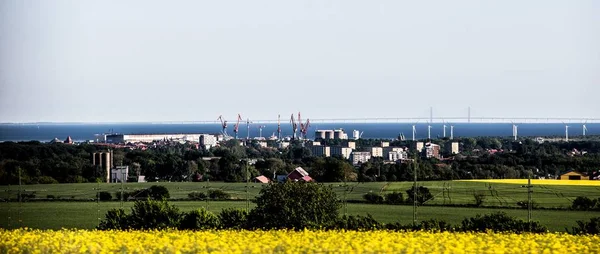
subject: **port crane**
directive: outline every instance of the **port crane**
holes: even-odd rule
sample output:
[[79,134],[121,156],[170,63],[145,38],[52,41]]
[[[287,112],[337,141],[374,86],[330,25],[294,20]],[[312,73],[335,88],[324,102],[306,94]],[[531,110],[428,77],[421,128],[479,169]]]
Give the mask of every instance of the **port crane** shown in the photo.
[[228,136],[227,131],[227,122],[222,116],[221,114],[217,119],[218,120],[220,120],[222,128],[222,135],[223,133],[224,137],[227,137]]
[[302,139],[302,133],[304,128],[304,124],[302,123],[301,116],[301,112],[298,112],[298,115],[297,119],[300,129],[299,135],[299,139]]
[[240,114],[238,114],[237,121],[234,127],[235,139],[238,139],[239,125],[241,120],[242,122],[243,120]]
[[294,114],[292,113],[291,115],[290,122],[292,126],[293,133],[292,135],[292,139],[295,140],[296,138],[297,127],[297,123],[296,123],[294,118]]
[[307,117],[306,123],[303,124],[300,119],[300,115],[298,121],[300,122],[300,126],[301,138],[302,138],[306,139],[307,135],[308,129],[310,126],[310,121]]

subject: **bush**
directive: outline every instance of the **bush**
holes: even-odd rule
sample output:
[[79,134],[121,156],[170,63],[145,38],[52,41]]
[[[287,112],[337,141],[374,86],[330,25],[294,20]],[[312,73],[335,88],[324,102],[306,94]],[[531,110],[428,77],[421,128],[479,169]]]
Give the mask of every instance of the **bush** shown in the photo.
[[[129,199],[129,197],[133,194],[130,192],[125,192],[124,190],[123,195],[123,200],[125,200],[125,201]],[[121,200],[121,193],[122,192],[118,191],[116,193],[115,191],[115,196],[117,200]]]
[[230,208],[226,209],[223,209],[218,216],[222,227],[226,229],[241,229],[246,228],[247,224],[248,212],[245,210]]
[[107,212],[104,220],[100,222],[99,226],[97,228],[100,230],[111,230],[109,229],[118,230],[124,230],[130,228],[130,216],[126,214],[123,209],[112,209]]
[[575,210],[592,210],[596,205],[597,200],[593,200],[587,197],[580,196],[573,200],[571,208]]
[[400,192],[393,192],[385,195],[385,202],[389,204],[400,204],[404,202],[403,194]]
[[[527,209],[528,209],[528,201],[526,200],[521,200],[523,201],[519,201],[516,203],[520,208]],[[534,208],[534,209],[539,207],[539,206],[533,199],[532,202],[532,208]]]
[[353,216],[342,216],[341,218],[337,219],[333,227],[333,229],[357,230],[374,230],[378,229],[383,228],[383,225],[376,220],[369,214],[366,216],[359,216],[361,215]]
[[600,234],[600,217],[593,217],[595,218],[591,218],[589,222],[581,221],[577,221],[578,227],[573,227],[571,232],[570,230],[570,232],[567,230],[569,233],[574,234]]
[[212,190],[208,190],[208,195],[210,199],[217,200],[224,200],[229,199],[231,198],[230,194],[227,193],[220,189],[210,189]]
[[97,196],[100,201],[108,201],[112,200],[112,196],[109,192],[105,191],[100,191],[102,192],[99,192]]
[[149,188],[148,189],[148,197],[154,200],[161,200],[170,198],[169,192],[167,188],[163,186],[158,185],[154,185]]
[[486,198],[485,193],[481,191],[476,191],[478,192],[474,192],[473,194],[475,205],[479,207],[480,206],[483,204]]
[[[430,192],[429,189],[423,186],[419,186],[417,190],[417,202],[420,206],[421,205],[430,200],[433,200],[433,196]],[[410,189],[406,191],[407,195],[407,202],[411,203],[415,202],[413,200],[415,187],[414,186]]]
[[464,231],[485,232],[489,230],[497,232],[512,232],[516,233],[529,232],[542,233],[548,230],[537,222],[530,223],[509,216],[503,212],[498,212],[482,216],[481,215],[463,220],[461,229]]
[[384,201],[384,197],[380,195],[375,193],[370,192],[366,194],[363,197],[368,203],[377,204],[383,203]]
[[331,187],[316,183],[288,182],[289,183],[267,185],[261,190],[259,195],[256,200],[256,208],[250,212],[248,220],[251,228],[275,228],[302,229],[306,228],[311,229],[321,228],[334,223],[338,217],[338,213],[341,206],[340,201]]
[[[28,200],[36,198],[36,193],[35,191],[29,192],[24,192],[26,191],[20,193],[21,202],[22,201],[28,201]],[[17,194],[17,199],[19,199],[19,194]]]
[[132,209],[132,212],[130,218],[131,225],[129,226],[133,229],[154,229],[177,228],[181,217],[179,210],[174,206],[169,204],[165,201],[145,200],[147,201],[136,201]]
[[37,183],[42,184],[58,184],[59,182],[53,178],[49,176],[41,176],[37,178]]
[[219,218],[211,212],[201,208],[202,209],[194,210],[184,214],[183,219],[181,220],[179,228],[186,230],[199,230],[212,229],[216,229],[220,227]]
[[385,228],[389,230],[402,230],[404,231],[409,230],[416,231],[420,230],[437,231],[452,231],[454,230],[451,224],[441,220],[431,219],[432,220],[422,221],[416,225],[410,224],[403,225],[399,223],[386,224]]
[[425,221],[421,221],[421,223],[417,225],[418,229],[421,230],[445,231],[449,231],[453,230],[453,228],[450,224],[445,221],[441,220],[432,219]]
[[207,197],[208,196],[204,193],[200,192],[192,192],[188,194],[188,198],[192,200],[205,200]]

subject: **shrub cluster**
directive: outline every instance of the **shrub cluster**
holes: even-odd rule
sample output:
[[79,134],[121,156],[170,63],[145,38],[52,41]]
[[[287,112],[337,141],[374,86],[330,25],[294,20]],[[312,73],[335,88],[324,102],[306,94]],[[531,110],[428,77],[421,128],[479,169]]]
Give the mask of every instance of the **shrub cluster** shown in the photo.
[[188,198],[191,200],[203,200],[207,199],[208,196],[205,193],[201,192],[195,192],[195,191],[188,194]]
[[218,216],[203,208],[186,212],[180,212],[179,209],[163,200],[159,201],[149,199],[144,201],[136,201],[129,214],[122,209],[113,209],[108,211],[103,221],[99,224],[98,229],[103,230],[117,229],[118,230],[137,229],[141,230],[148,229],[159,229],[176,228],[184,230],[200,230],[230,228],[246,228],[246,211],[231,209],[225,209]]
[[600,211],[600,198],[594,199],[593,199],[586,197],[580,196],[573,200],[572,204],[571,209],[576,210],[596,210]]
[[[154,185],[148,188],[135,190],[128,192],[123,192],[122,200],[144,200],[148,199],[157,200],[167,199],[171,197],[168,190],[166,187],[158,185]],[[116,191],[115,195],[118,200],[121,200],[121,191]]]
[[99,192],[97,196],[100,201],[108,201],[112,200],[112,196],[109,192],[105,191],[100,191],[102,192]]
[[[446,222],[439,220],[420,221],[417,225],[394,223],[386,224],[379,222],[371,216],[339,216],[340,202],[331,188],[320,184],[308,183],[287,183],[269,185],[262,189],[256,201],[257,206],[249,212],[244,210],[232,209],[224,209],[218,214],[202,209],[185,212],[181,212],[175,207],[163,200],[159,201],[148,199],[144,201],[136,201],[129,214],[121,209],[110,210],[98,228],[103,230],[112,229],[153,229],[176,228],[188,230],[225,229],[328,229],[361,230],[386,229],[391,230],[420,230],[484,232],[490,230],[498,232],[547,232],[546,228],[535,222],[530,223],[509,216],[501,212],[464,219],[460,225],[454,227]],[[600,217],[588,222],[579,222],[579,228],[573,228],[573,232],[578,233],[598,232]],[[393,196],[387,200],[397,200],[398,196]]]
[[231,195],[220,189],[210,189],[212,190],[208,190],[208,196],[210,199],[217,200],[226,200],[231,198]]
[[567,232],[574,234],[600,234],[600,217],[593,217],[595,218],[591,218],[589,222],[581,221],[577,221],[578,226],[572,228],[572,232],[567,229]]
[[[406,200],[401,192],[394,192],[385,194],[385,196],[376,193],[370,192],[362,196],[368,203],[377,204],[381,204],[385,203],[388,204],[392,204],[413,203],[414,191],[414,186],[407,190],[406,189],[407,196]],[[430,192],[429,189],[423,186],[419,186],[417,193],[417,201],[420,205],[426,202],[426,201],[433,200],[433,196]]]

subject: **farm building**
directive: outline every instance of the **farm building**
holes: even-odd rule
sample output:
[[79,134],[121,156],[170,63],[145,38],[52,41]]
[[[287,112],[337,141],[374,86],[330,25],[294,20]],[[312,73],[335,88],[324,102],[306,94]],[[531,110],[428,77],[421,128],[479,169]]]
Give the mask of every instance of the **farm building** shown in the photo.
[[303,181],[310,182],[314,181],[305,170],[301,167],[297,167],[296,169],[289,174],[288,174],[287,178],[293,181]]
[[574,171],[570,171],[560,176],[559,180],[590,180],[590,178],[587,174]]
[[253,181],[256,183],[268,183],[271,181],[268,178],[263,175],[257,177],[255,177]]

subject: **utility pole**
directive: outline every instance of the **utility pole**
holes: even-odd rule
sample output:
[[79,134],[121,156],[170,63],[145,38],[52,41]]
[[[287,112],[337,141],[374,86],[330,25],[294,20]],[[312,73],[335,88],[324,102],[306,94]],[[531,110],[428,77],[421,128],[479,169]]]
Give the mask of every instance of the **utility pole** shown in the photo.
[[121,184],[121,194],[120,203],[120,207],[123,208],[124,194],[124,189],[123,185],[124,185],[125,172],[123,171],[124,172],[120,172],[122,173]]
[[416,227],[417,223],[417,190],[418,192],[417,183],[417,170],[416,157],[415,155],[415,160],[413,163],[414,182],[413,187],[413,226]]
[[[208,212],[210,205],[210,199],[207,194],[206,201],[206,209]],[[206,177],[206,188],[208,194],[209,191],[209,179],[210,178]]]
[[[99,165],[96,165],[96,170],[95,172],[97,185],[96,189],[97,195],[96,193],[97,209],[97,226],[99,226],[100,222],[100,210],[99,201],[100,183],[100,179],[97,175],[97,174],[99,170]],[[124,194],[121,194],[121,198],[123,195]]]
[[249,192],[248,187],[249,181],[249,177],[248,173],[249,173],[248,169],[249,165],[249,161],[247,159],[246,161],[246,185],[245,189],[246,195],[246,207],[248,212],[250,211],[249,206]]
[[[10,196],[8,197],[6,201],[7,201],[8,212],[7,215],[7,228],[11,228],[11,209],[10,200]],[[11,193],[11,189],[10,180],[8,186],[8,190],[9,196]]]
[[19,179],[18,184],[19,182],[18,197],[19,204],[18,213],[18,217],[19,227],[22,227],[22,219],[21,215],[22,207],[22,190],[21,173],[21,169],[22,168],[18,167],[18,175]]
[[531,171],[528,175],[528,183],[527,187],[528,193],[528,218],[529,228],[531,232],[532,214],[532,194],[531,175]]

